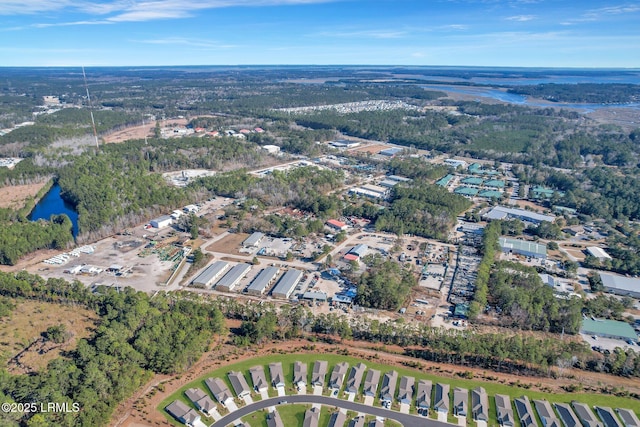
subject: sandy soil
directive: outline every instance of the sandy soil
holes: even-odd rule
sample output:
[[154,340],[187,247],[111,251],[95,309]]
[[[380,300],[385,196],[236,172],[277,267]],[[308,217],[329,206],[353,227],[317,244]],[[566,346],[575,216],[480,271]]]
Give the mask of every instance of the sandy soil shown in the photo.
[[384,149],[389,148],[389,146],[383,145],[379,145],[375,144],[373,145],[369,145],[362,147],[358,147],[352,150],[349,151],[354,152],[362,152],[366,153],[366,152],[370,153],[375,154]]
[[[405,362],[413,362],[417,360],[400,355],[404,349],[397,346],[387,346],[357,341],[344,341],[337,344],[311,343],[305,340],[297,340],[278,343],[268,344],[261,347],[246,350],[225,344],[212,351],[206,353],[188,372],[176,376],[156,375],[131,398],[119,406],[109,426],[116,427],[170,426],[163,414],[156,409],[157,405],[168,396],[184,385],[194,380],[206,372],[244,360],[283,351],[290,353],[312,353],[316,354],[337,353],[348,351],[349,355],[365,359],[375,357],[376,363],[382,363],[391,366],[405,366]],[[461,372],[472,371],[475,379],[492,381],[507,384],[516,381],[530,385],[530,390],[543,390],[547,392],[563,392],[561,386],[581,382],[585,388],[612,385],[616,387],[624,387],[631,391],[640,391],[640,384],[635,380],[576,370],[565,370],[565,377],[557,379],[535,377],[517,376],[491,372],[481,369],[420,361],[423,370],[445,378],[458,378]],[[232,327],[240,325],[238,320],[227,325]],[[313,344],[313,349],[304,348]]]
[[36,184],[21,185],[0,187],[0,208],[9,208],[17,210],[24,206],[26,200],[35,196],[41,188],[47,184],[47,180],[43,182]]

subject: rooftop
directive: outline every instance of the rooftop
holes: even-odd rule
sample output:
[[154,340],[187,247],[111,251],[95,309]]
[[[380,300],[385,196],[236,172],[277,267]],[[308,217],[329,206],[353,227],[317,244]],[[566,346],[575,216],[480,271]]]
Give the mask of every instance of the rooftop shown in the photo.
[[536,243],[523,240],[504,238],[500,237],[499,240],[499,244],[501,248],[506,249],[520,251],[524,251],[541,255],[546,255],[547,250],[545,245],[538,244]]
[[617,290],[629,292],[640,292],[640,279],[611,274],[612,273],[599,272],[600,277],[605,288],[615,289]]
[[581,330],[585,333],[597,335],[622,337],[626,339],[637,340],[637,335],[632,327],[628,323],[620,321],[599,319],[594,320],[590,318],[583,318]]

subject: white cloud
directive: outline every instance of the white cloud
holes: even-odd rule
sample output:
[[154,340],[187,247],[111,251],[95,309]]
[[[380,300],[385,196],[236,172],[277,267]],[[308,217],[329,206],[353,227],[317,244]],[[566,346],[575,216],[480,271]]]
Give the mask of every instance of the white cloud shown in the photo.
[[385,39],[396,39],[401,38],[407,35],[406,31],[388,30],[358,30],[356,31],[325,31],[312,34],[313,37],[324,37],[347,38],[362,38]]
[[515,16],[507,17],[506,20],[520,22],[525,22],[530,21],[535,19],[537,17],[534,15],[517,15]]
[[145,44],[166,45],[186,46],[199,48],[214,49],[226,49],[237,48],[237,45],[227,45],[208,40],[177,37],[170,37],[168,38],[157,39],[137,40],[136,42]]

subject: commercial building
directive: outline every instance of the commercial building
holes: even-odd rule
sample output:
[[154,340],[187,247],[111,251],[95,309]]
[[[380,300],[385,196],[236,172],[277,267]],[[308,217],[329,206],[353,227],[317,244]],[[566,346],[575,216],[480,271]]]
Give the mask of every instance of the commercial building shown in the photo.
[[505,395],[496,394],[495,397],[496,410],[497,414],[497,419],[500,425],[504,427],[515,427],[515,421],[513,409],[509,396]]
[[234,290],[237,285],[246,275],[251,269],[251,265],[245,263],[241,263],[236,265],[216,283],[215,288],[216,290],[226,292],[230,292]]
[[166,215],[153,219],[150,221],[150,225],[155,228],[160,229],[168,226],[172,224],[173,219],[169,215]]
[[378,386],[380,378],[380,374],[381,374],[379,370],[372,369],[367,372],[365,377],[363,389],[363,394],[366,396],[375,397]]
[[365,244],[358,244],[348,251],[346,255],[344,257],[345,260],[350,261],[357,261],[364,256],[365,256],[368,250],[368,246]]
[[431,406],[432,381],[422,379],[418,381],[416,400],[416,405],[418,409],[424,409],[428,410]]
[[262,149],[266,151],[270,154],[276,154],[280,153],[281,149],[279,146],[275,145],[268,144],[268,145],[261,146]]
[[323,292],[315,291],[307,291],[302,295],[302,299],[305,300],[323,302],[327,301],[327,294]]
[[324,386],[325,377],[328,370],[328,361],[315,361],[312,372],[312,377],[311,384],[315,386]]
[[412,401],[415,381],[414,377],[407,376],[403,376],[400,380],[398,394],[397,398],[400,403],[410,405]]
[[469,394],[468,389],[456,387],[453,394],[453,407],[454,415],[462,417],[466,417],[468,412],[468,396]]
[[547,255],[547,250],[546,246],[532,242],[521,240],[501,237],[499,240],[499,245],[504,253],[512,253],[534,258],[546,259]]
[[366,367],[363,363],[359,363],[352,368],[347,379],[346,392],[351,393],[357,394],[359,390],[364,374]]
[[395,371],[390,371],[383,376],[382,383],[380,390],[380,401],[385,402],[391,403],[393,401],[398,378],[398,373]]
[[394,147],[393,148],[389,148],[381,150],[378,154],[383,156],[392,157],[402,152],[404,148]]
[[267,288],[271,286],[277,277],[280,271],[279,268],[271,266],[264,269],[256,276],[248,288],[246,292],[250,295],[259,296],[264,294]]
[[618,295],[625,296],[630,296],[636,298],[640,298],[640,279],[627,277],[603,272],[598,272],[604,287],[604,291]]
[[593,246],[586,248],[587,254],[592,256],[602,261],[603,260],[612,259],[610,255],[605,251],[601,248]]
[[444,160],[444,164],[445,164],[452,167],[457,168],[459,167],[466,168],[468,164],[466,161],[462,160],[458,160],[450,158]]
[[263,366],[254,366],[249,369],[250,375],[253,385],[254,390],[259,393],[263,392],[268,390],[268,384],[264,370]]
[[386,198],[389,194],[389,189],[378,185],[367,184],[359,187],[352,188],[348,191],[356,194],[366,196],[372,198],[377,198],[382,199]]
[[279,362],[269,363],[269,367],[271,378],[271,383],[274,388],[283,387],[285,386],[285,380],[283,372],[282,364]]
[[242,398],[251,394],[251,390],[242,372],[232,371],[228,373],[228,377],[234,391],[238,398]]
[[488,396],[486,390],[482,387],[477,387],[471,391],[471,406],[472,416],[473,420],[478,421],[483,421],[488,422],[489,414],[489,409]]
[[582,321],[580,332],[584,334],[617,339],[637,341],[637,335],[631,325],[625,322],[605,319],[594,319],[585,317]]
[[327,226],[337,231],[342,231],[347,229],[348,227],[346,223],[333,219],[329,219],[326,223]]
[[243,241],[242,246],[245,248],[253,248],[257,247],[265,236],[264,233],[258,232],[254,232],[248,237]]
[[495,220],[518,219],[535,224],[539,224],[543,222],[551,222],[555,221],[555,216],[545,215],[521,209],[504,207],[502,206],[496,206],[483,216],[487,220]]
[[210,265],[202,272],[191,282],[191,286],[201,288],[208,288],[212,286],[226,271],[229,266],[229,263],[224,261],[216,261]]
[[289,269],[280,279],[274,288],[272,292],[272,296],[276,298],[288,299],[301,279],[302,279],[303,273],[302,271],[295,269]]

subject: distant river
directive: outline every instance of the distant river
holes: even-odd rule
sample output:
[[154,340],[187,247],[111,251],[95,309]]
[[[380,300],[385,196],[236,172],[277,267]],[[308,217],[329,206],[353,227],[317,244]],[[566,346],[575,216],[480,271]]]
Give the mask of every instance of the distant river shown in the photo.
[[599,109],[608,108],[628,108],[640,110],[640,103],[608,104],[567,103],[557,102],[541,102],[523,95],[509,93],[505,91],[488,87],[447,85],[419,85],[422,87],[431,90],[465,94],[475,96],[479,98],[490,98],[513,104],[541,107],[549,107],[578,109],[585,113],[592,112]]
[[72,223],[72,233],[74,237],[77,237],[78,231],[78,215],[73,206],[63,200],[60,195],[61,188],[56,183],[37,204],[28,217],[29,220],[34,221],[41,219],[49,220],[52,215],[66,214],[70,219]]

